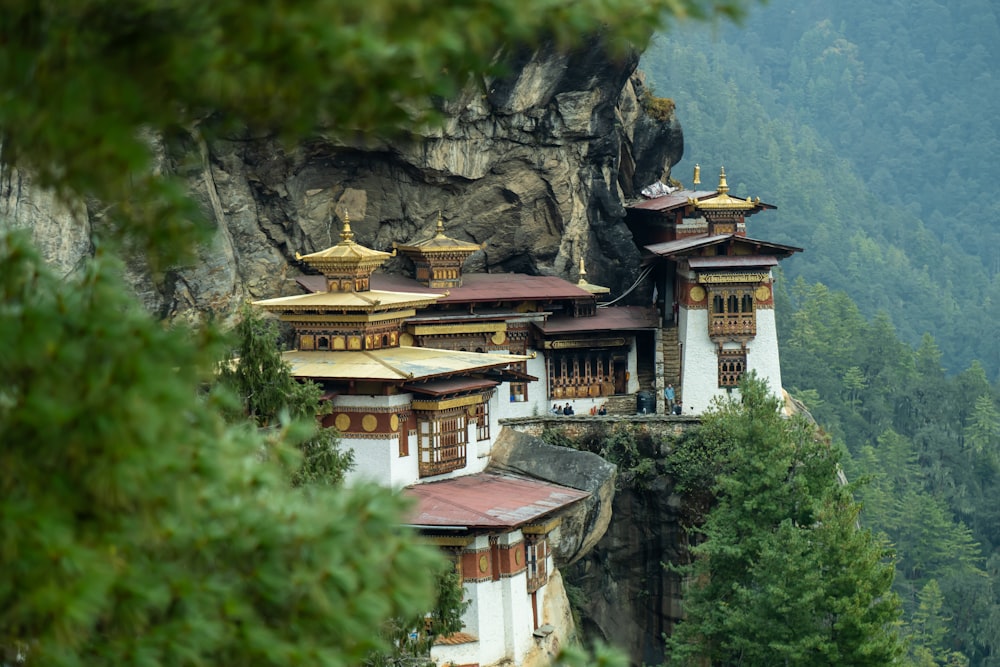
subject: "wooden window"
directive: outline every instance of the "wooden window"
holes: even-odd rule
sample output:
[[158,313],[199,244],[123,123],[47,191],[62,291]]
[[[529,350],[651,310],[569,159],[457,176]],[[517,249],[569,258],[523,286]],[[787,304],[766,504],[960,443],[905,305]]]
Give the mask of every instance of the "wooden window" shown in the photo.
[[492,570],[492,581],[499,581],[501,577],[501,569],[498,565],[500,562],[500,555],[499,540],[498,536],[493,535],[489,536],[490,561],[493,565]]
[[[524,382],[509,382],[510,392],[510,402],[526,402],[528,399],[528,383]],[[526,362],[518,362],[511,365],[512,369],[525,373],[527,372],[527,367]]]
[[419,460],[418,465],[420,477],[442,474],[462,468],[466,465],[466,454],[468,439],[467,413],[464,407],[431,414],[418,419]]
[[398,433],[399,439],[398,443],[399,457],[405,457],[409,456],[409,438],[408,417],[404,414],[399,414],[399,420]]
[[472,406],[472,417],[476,425],[477,435],[477,441],[484,441],[490,439],[490,426],[489,399],[487,398],[481,403]]
[[748,286],[713,290],[712,301],[712,308],[709,318],[709,333],[712,337],[735,336],[752,336],[756,334],[756,325],[753,304],[752,288]]
[[585,352],[572,352],[552,351],[547,354],[547,367],[549,374],[550,397],[555,399],[607,395],[615,393],[612,374],[614,367],[611,350],[590,350]]
[[529,593],[534,593],[547,583],[548,578],[547,567],[548,547],[546,535],[525,535],[525,557],[527,580],[527,589]]
[[718,387],[734,387],[738,386],[740,379],[746,368],[746,349],[738,350],[723,350],[719,351],[718,360]]

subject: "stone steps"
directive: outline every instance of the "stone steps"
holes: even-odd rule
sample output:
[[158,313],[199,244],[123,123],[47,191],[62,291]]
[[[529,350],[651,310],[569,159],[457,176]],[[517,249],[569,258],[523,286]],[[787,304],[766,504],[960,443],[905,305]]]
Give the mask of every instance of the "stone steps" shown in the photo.
[[680,369],[681,365],[678,331],[677,327],[666,327],[661,330],[661,346],[663,358],[664,378],[664,388],[668,382],[674,385],[676,398],[681,399]]
[[617,395],[605,397],[604,402],[609,415],[636,415],[637,399],[635,395]]

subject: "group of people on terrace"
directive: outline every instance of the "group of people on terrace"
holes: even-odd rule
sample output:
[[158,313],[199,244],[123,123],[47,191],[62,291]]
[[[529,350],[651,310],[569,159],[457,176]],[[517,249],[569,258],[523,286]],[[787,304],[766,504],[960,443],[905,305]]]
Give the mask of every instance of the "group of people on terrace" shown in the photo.
[[[572,405],[568,401],[564,406],[560,406],[554,403],[550,412],[556,415],[576,415],[575,411]],[[607,415],[606,404],[601,404],[600,406],[592,408],[590,414],[593,415]]]

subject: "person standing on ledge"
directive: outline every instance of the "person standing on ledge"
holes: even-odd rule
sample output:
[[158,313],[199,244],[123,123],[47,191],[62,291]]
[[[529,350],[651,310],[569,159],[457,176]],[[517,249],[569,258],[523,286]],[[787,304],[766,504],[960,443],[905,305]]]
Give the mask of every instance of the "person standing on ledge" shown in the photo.
[[664,390],[664,397],[667,403],[668,412],[673,410],[675,403],[675,390],[672,384],[669,382]]

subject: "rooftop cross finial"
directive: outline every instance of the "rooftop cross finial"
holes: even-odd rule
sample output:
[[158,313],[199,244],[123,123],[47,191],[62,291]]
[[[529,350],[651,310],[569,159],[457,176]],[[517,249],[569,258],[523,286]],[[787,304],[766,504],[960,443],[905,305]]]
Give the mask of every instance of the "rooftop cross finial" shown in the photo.
[[725,172],[724,166],[721,166],[720,177],[718,188],[718,192],[722,194],[728,193],[729,188],[726,177]]
[[341,233],[340,235],[343,242],[354,242],[354,234],[350,226],[349,211],[345,209],[344,214],[344,221]]

